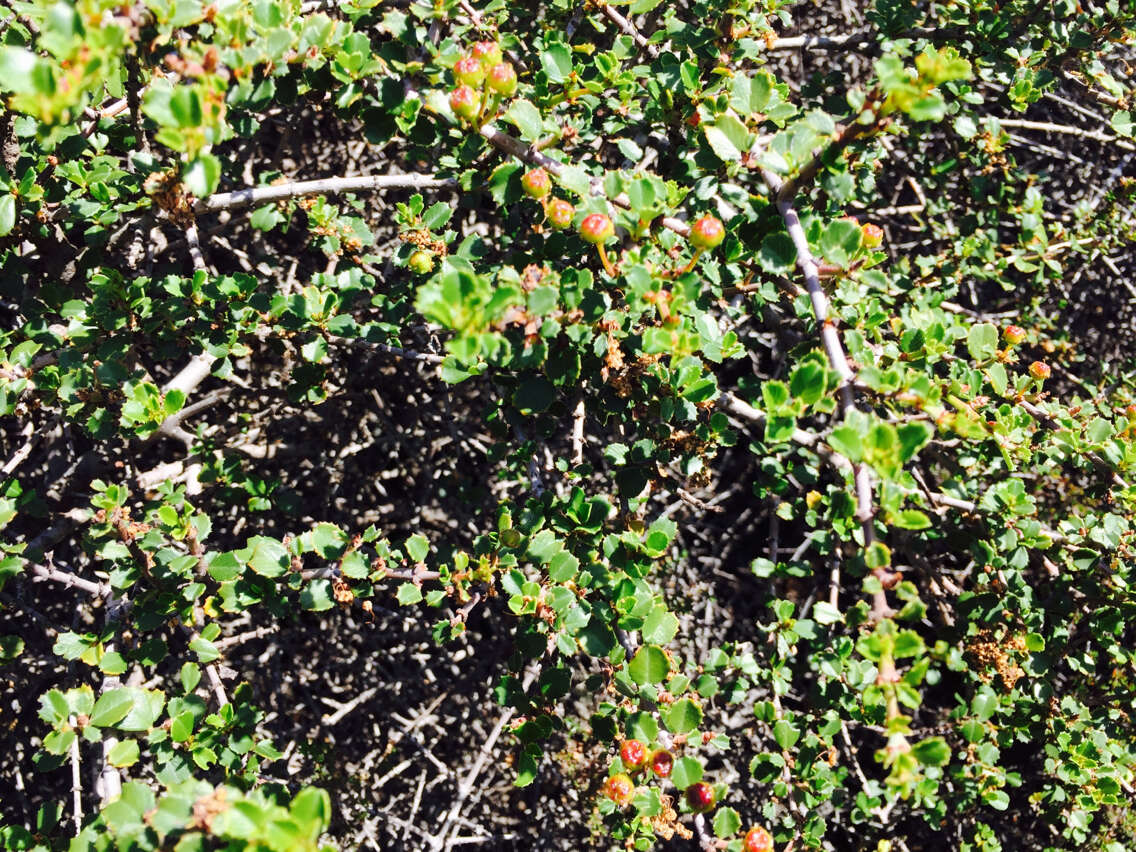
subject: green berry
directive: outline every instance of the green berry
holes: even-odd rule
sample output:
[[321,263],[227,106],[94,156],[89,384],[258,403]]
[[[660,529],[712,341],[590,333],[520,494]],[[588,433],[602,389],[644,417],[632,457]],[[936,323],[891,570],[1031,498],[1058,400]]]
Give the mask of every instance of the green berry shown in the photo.
[[571,226],[575,213],[575,207],[570,203],[560,199],[554,199],[549,201],[546,207],[546,216],[550,225],[554,228],[559,229],[566,229]]
[[472,56],[467,56],[458,60],[453,67],[454,75],[459,84],[463,84],[475,88],[479,88],[486,76],[485,70],[480,62]]
[[614,226],[611,220],[606,214],[594,213],[585,217],[580,226],[580,236],[587,242],[597,245],[601,245],[611,239],[614,235]]
[[432,271],[434,266],[433,254],[426,250],[420,249],[413,252],[410,256],[407,262],[408,267],[413,271],[420,274],[426,274]]
[[626,773],[619,773],[608,778],[604,784],[603,791],[604,795],[618,805],[623,806],[627,805],[633,797],[635,788],[634,783]]
[[884,232],[879,226],[872,223],[869,223],[862,226],[861,230],[863,246],[870,249],[878,247],[882,244],[884,236]]
[[689,239],[692,245],[701,250],[712,249],[721,244],[725,235],[725,230],[721,221],[714,216],[706,215],[694,222],[690,229]]
[[503,55],[499,45],[495,42],[489,41],[481,41],[474,44],[470,51],[470,55],[481,63],[482,67],[487,71],[494,66],[503,62]]
[[1003,332],[1003,338],[1011,347],[1021,343],[1026,339],[1027,333],[1023,328],[1015,325],[1010,325],[1005,328]]
[[454,89],[450,96],[450,103],[451,109],[456,116],[467,121],[472,121],[478,113],[479,109],[478,97],[475,91],[467,85],[463,84]]
[[535,168],[525,173],[521,179],[522,187],[525,193],[531,197],[537,199],[544,198],[550,194],[552,187],[551,180],[547,172],[542,168]]
[[513,66],[506,62],[492,66],[487,73],[487,85],[491,91],[506,97],[513,95],[517,88],[517,77]]

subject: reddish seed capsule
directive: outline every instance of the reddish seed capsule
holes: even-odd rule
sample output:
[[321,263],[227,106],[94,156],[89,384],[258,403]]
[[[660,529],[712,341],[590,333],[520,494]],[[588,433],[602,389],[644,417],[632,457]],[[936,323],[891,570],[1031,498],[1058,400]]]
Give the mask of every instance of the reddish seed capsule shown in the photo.
[[455,115],[464,120],[471,121],[476,117],[479,109],[478,99],[474,90],[467,85],[460,85],[451,92],[450,99],[450,106]]
[[1035,361],[1030,364],[1028,369],[1031,376],[1036,379],[1040,380],[1044,380],[1049,378],[1051,374],[1051,368],[1045,363],[1039,361]]
[[698,782],[689,786],[685,792],[687,802],[693,811],[697,813],[704,813],[713,809],[716,799],[713,788],[705,782]]
[[500,64],[503,59],[503,55],[499,45],[495,42],[489,41],[479,41],[473,45],[470,51],[470,55],[481,63],[482,67],[487,71],[494,66]]
[[879,226],[869,222],[861,227],[862,239],[863,244],[867,249],[876,248],[882,244],[884,236],[884,232]]
[[621,760],[628,769],[636,770],[642,768],[647,760],[647,753],[645,745],[639,741],[634,739],[630,739],[623,742],[620,752]]
[[513,66],[508,62],[497,64],[491,67],[487,75],[487,84],[490,90],[504,96],[510,96],[514,94],[517,88],[517,77]]
[[614,226],[610,218],[604,214],[594,213],[585,217],[580,226],[580,236],[586,241],[600,246],[614,236]]
[[1022,343],[1026,338],[1026,331],[1021,327],[1014,325],[1010,325],[1005,328],[1003,332],[1003,338],[1011,346]]
[[571,226],[575,213],[575,207],[570,203],[560,199],[554,199],[548,202],[546,209],[546,216],[551,226],[558,229],[566,229]]
[[458,60],[453,67],[454,76],[458,83],[475,88],[479,87],[485,78],[485,70],[477,59],[471,56],[467,56]]
[[745,836],[743,848],[745,852],[773,852],[774,847],[772,835],[763,827],[752,827]]
[[663,750],[658,750],[651,756],[651,770],[658,776],[662,778],[668,778],[673,770],[674,760],[673,756],[669,751]]
[[689,241],[698,249],[712,249],[721,244],[725,235],[723,223],[714,216],[706,215],[694,222],[690,229]]
[[538,199],[542,198],[550,194],[552,187],[551,180],[547,172],[542,168],[535,168],[525,173],[521,178],[522,188],[526,194],[533,198]]
[[603,788],[603,794],[618,805],[623,806],[627,805],[633,797],[635,787],[634,783],[626,773],[619,773],[608,778],[605,782]]

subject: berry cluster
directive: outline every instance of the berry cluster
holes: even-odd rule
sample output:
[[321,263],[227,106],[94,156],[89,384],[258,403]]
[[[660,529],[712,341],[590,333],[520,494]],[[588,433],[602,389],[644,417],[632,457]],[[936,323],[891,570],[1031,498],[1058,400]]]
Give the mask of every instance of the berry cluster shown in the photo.
[[515,70],[509,62],[504,61],[502,51],[496,42],[482,41],[474,44],[468,53],[454,64],[453,70],[456,86],[451,92],[449,100],[451,109],[459,120],[475,124],[479,124],[488,117],[496,115],[502,98],[513,96],[517,88],[517,78]]

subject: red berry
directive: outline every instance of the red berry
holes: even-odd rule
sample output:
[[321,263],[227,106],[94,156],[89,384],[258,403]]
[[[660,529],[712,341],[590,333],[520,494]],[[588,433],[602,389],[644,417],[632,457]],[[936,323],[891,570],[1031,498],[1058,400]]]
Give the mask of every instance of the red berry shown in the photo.
[[663,750],[658,750],[651,756],[651,770],[658,776],[662,778],[666,778],[670,776],[673,769],[674,761],[673,755],[669,751]]
[[554,199],[549,201],[546,207],[546,216],[552,227],[559,229],[566,229],[571,226],[575,213],[575,207],[570,203],[560,199]]
[[725,230],[721,221],[714,216],[706,215],[694,222],[690,229],[689,239],[692,245],[701,250],[712,249],[721,244],[725,235]]
[[611,220],[606,214],[594,213],[585,217],[580,226],[580,236],[586,241],[600,246],[614,236],[614,226]]
[[634,739],[630,739],[623,742],[620,752],[621,759],[627,769],[637,770],[643,767],[647,760],[647,753],[645,745],[639,741]]
[[746,834],[744,840],[744,852],[773,852],[774,847],[772,835],[763,827],[753,827]]
[[1005,328],[1003,332],[1003,337],[1008,344],[1012,346],[1019,344],[1025,340],[1027,335],[1026,331],[1021,327],[1014,325],[1010,325]]
[[471,56],[467,56],[458,60],[453,67],[454,75],[459,84],[463,84],[475,88],[479,87],[485,78],[485,70],[479,60]]
[[521,181],[522,187],[525,193],[533,198],[540,199],[550,194],[552,187],[551,180],[547,172],[542,168],[538,167],[527,172],[522,176]]
[[408,267],[413,271],[420,274],[425,274],[430,272],[433,268],[434,262],[432,253],[423,249],[420,249],[413,252],[410,256],[407,263]]
[[1029,366],[1029,372],[1032,377],[1039,380],[1044,380],[1049,378],[1051,374],[1051,368],[1046,364],[1039,361],[1034,361]]
[[635,787],[634,783],[626,773],[619,773],[608,778],[605,782],[603,788],[603,794],[618,805],[625,806],[630,802],[634,794]]
[[714,790],[708,783],[698,782],[689,786],[685,792],[687,802],[693,811],[697,813],[704,813],[712,810],[716,802]]
[[479,110],[478,98],[474,90],[467,85],[460,85],[451,92],[450,99],[450,106],[455,115],[462,119],[473,120],[476,116]]
[[879,226],[869,222],[861,227],[862,239],[863,245],[869,249],[878,247],[882,244],[884,236],[884,232]]
[[470,55],[481,63],[482,67],[487,71],[494,66],[500,64],[503,59],[503,55],[499,45],[495,42],[489,41],[481,41],[474,44],[470,51]]
[[497,64],[491,67],[487,75],[487,84],[490,90],[506,97],[514,94],[517,87],[517,77],[513,66],[508,62]]
[[1136,404],[1128,404],[1125,409],[1125,413],[1129,419],[1136,419]]

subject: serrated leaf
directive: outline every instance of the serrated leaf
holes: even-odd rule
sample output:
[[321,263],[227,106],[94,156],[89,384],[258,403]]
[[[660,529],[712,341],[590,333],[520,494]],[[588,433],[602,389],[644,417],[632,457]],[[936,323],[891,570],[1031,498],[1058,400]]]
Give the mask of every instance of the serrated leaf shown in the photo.
[[540,111],[530,102],[524,99],[515,99],[502,118],[517,127],[523,139],[530,142],[535,142],[541,137],[543,130],[543,123]]
[[669,672],[669,661],[665,653],[660,647],[653,645],[645,645],[638,650],[628,665],[628,673],[633,682],[640,685],[658,683],[664,680]]

